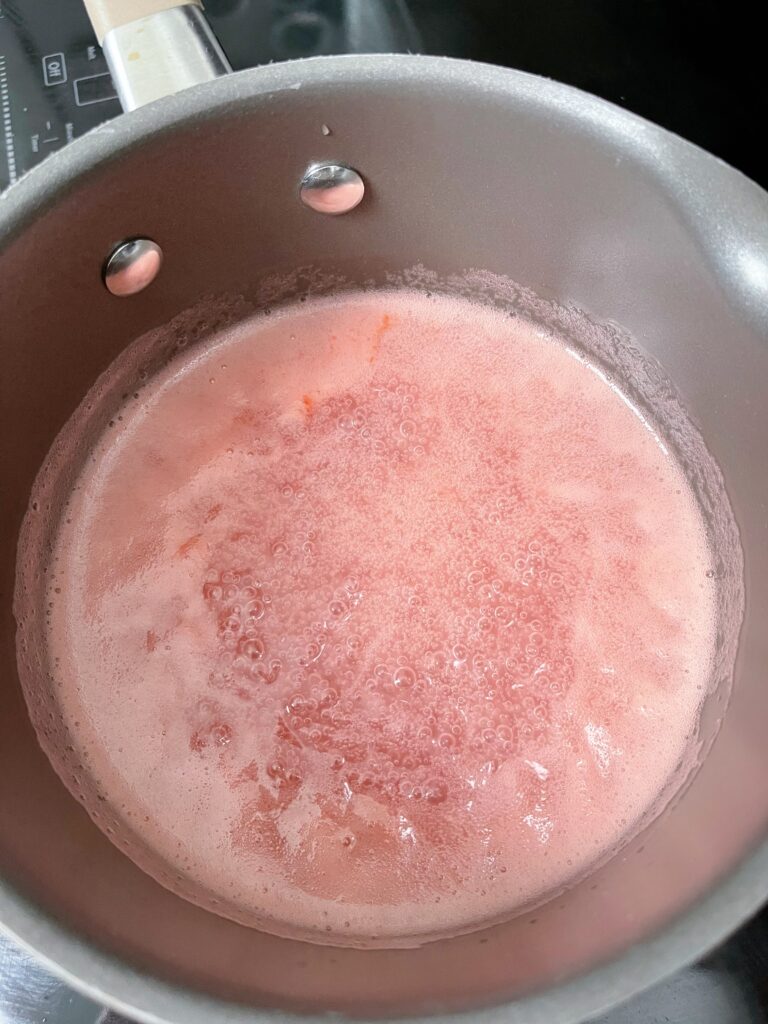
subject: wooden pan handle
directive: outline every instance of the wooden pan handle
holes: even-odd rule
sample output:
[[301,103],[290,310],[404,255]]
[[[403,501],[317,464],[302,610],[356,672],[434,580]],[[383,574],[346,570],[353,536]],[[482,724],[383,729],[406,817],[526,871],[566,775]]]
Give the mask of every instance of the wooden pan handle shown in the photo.
[[84,0],[84,4],[100,46],[106,34],[113,29],[133,21],[173,8],[190,4],[203,8],[200,0],[142,0]]
[[202,84],[231,71],[231,66],[203,14],[201,0],[84,0],[87,11],[107,61],[117,93],[124,110],[129,111],[195,85]]

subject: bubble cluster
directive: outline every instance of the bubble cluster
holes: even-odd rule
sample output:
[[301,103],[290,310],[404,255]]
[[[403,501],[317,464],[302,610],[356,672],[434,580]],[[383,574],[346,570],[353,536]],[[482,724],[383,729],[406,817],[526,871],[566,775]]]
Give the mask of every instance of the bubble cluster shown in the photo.
[[318,411],[320,422],[326,419],[335,424],[341,444],[366,451],[373,462],[394,465],[406,464],[427,454],[434,424],[420,406],[420,390],[416,384],[396,377],[375,381],[367,391],[357,395],[349,393],[339,398],[331,398],[321,405]]
[[[242,512],[227,515],[227,533],[213,544],[202,590],[220,646],[210,684],[265,707],[274,722],[272,764],[291,769],[311,791],[344,806],[357,794],[418,816],[441,804],[462,808],[474,788],[525,750],[547,743],[573,676],[572,619],[577,582],[578,540],[552,534],[531,511],[532,496],[510,462],[485,459],[494,418],[461,394],[460,435],[454,436],[451,422],[422,408],[421,389],[401,376],[382,378],[375,374],[362,387],[301,402],[305,412],[300,420],[261,411],[237,416],[249,429],[240,444],[249,453],[259,444],[272,465],[279,450],[279,472],[250,464],[238,481]],[[454,470],[464,457],[473,473],[464,480]],[[259,507],[259,530],[251,527],[252,508]]]
[[[328,607],[329,617],[317,625],[311,659],[279,653],[294,684],[282,708],[276,735],[284,758],[286,748],[323,754],[335,775],[331,784],[339,794],[370,793],[396,807],[401,800],[434,804],[463,801],[480,776],[487,775],[532,743],[546,743],[554,704],[568,691],[573,669],[568,618],[569,598],[563,579],[572,575],[561,562],[554,562],[545,542],[533,539],[495,567],[478,558],[443,582],[450,584],[456,612],[446,614],[443,595],[427,594],[419,584],[406,582],[401,589],[411,592],[407,608],[417,615],[410,628],[422,634],[425,620],[441,619],[428,632],[429,643],[393,660],[377,642],[364,608],[355,614],[368,585],[348,602],[349,590],[337,589]],[[407,651],[409,634],[405,624],[400,646]]]
[[253,685],[271,685],[277,681],[282,667],[280,658],[269,658],[262,622],[271,600],[262,587],[247,571],[229,569],[221,572],[210,571],[202,588],[203,597],[215,616],[220,652],[217,669],[211,674],[211,684],[217,687],[234,689],[241,697],[249,698]]
[[233,734],[232,728],[222,717],[223,713],[221,707],[217,702],[207,699],[198,701],[193,713],[194,730],[191,735],[189,745],[191,750],[196,753],[201,753],[206,750],[226,747],[231,741]]

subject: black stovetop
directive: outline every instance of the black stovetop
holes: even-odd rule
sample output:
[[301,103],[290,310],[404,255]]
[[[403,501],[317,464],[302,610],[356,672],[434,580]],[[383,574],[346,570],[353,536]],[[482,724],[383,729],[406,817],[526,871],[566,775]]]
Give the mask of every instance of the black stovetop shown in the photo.
[[[764,186],[768,186],[768,157],[760,136],[768,118],[768,92],[762,79],[762,39],[744,3],[718,4],[706,0],[402,0],[207,0],[206,9],[234,68],[318,53],[408,50],[473,58],[536,72],[584,88],[674,130],[731,163]],[[120,112],[106,68],[79,0],[0,0],[0,190],[69,140]],[[768,909],[700,963],[680,971],[661,984],[593,1023],[607,1024],[768,1024]],[[105,1011],[52,978],[35,960],[0,934],[0,1024],[94,1024],[105,1019]]]

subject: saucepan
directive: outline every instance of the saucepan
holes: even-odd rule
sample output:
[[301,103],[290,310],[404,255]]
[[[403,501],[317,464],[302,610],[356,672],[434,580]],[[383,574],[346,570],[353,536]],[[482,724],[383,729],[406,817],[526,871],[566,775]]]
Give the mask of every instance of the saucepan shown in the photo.
[[[700,956],[758,908],[768,889],[768,196],[738,172],[681,139],[603,101],[548,80],[489,66],[420,56],[331,57],[269,66],[232,74],[198,7],[165,0],[92,0],[92,13],[127,114],[69,145],[14,185],[0,202],[0,449],[1,455],[0,920],[7,930],[80,990],[136,1019],[190,1024],[282,1020],[336,1013],[347,1019],[432,1017],[551,1024],[583,1020]],[[293,272],[299,290],[318,278],[378,283],[415,266],[446,279],[475,268],[508,278],[550,301],[578,308],[615,329],[617,347],[628,337],[671,380],[721,470],[744,556],[745,604],[729,702],[722,686],[707,704],[702,728],[713,736],[695,776],[661,816],[607,863],[536,911],[472,934],[408,949],[340,949],[278,938],[212,915],[162,888],[113,847],[59,781],[38,745],[18,681],[12,603],[18,532],[36,473],[55,436],[101,372],[133,340],[168,323],[207,296],[254,296],[255,283]]]

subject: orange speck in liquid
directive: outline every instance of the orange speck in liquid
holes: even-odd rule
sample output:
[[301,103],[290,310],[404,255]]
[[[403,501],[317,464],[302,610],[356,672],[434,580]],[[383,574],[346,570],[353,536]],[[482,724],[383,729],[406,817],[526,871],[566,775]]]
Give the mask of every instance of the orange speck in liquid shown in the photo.
[[201,539],[201,534],[197,533],[189,538],[178,547],[176,554],[180,558],[185,558]]
[[371,364],[376,361],[381,344],[384,335],[391,325],[391,318],[389,314],[384,314],[379,325],[374,334],[373,344],[369,360]]

